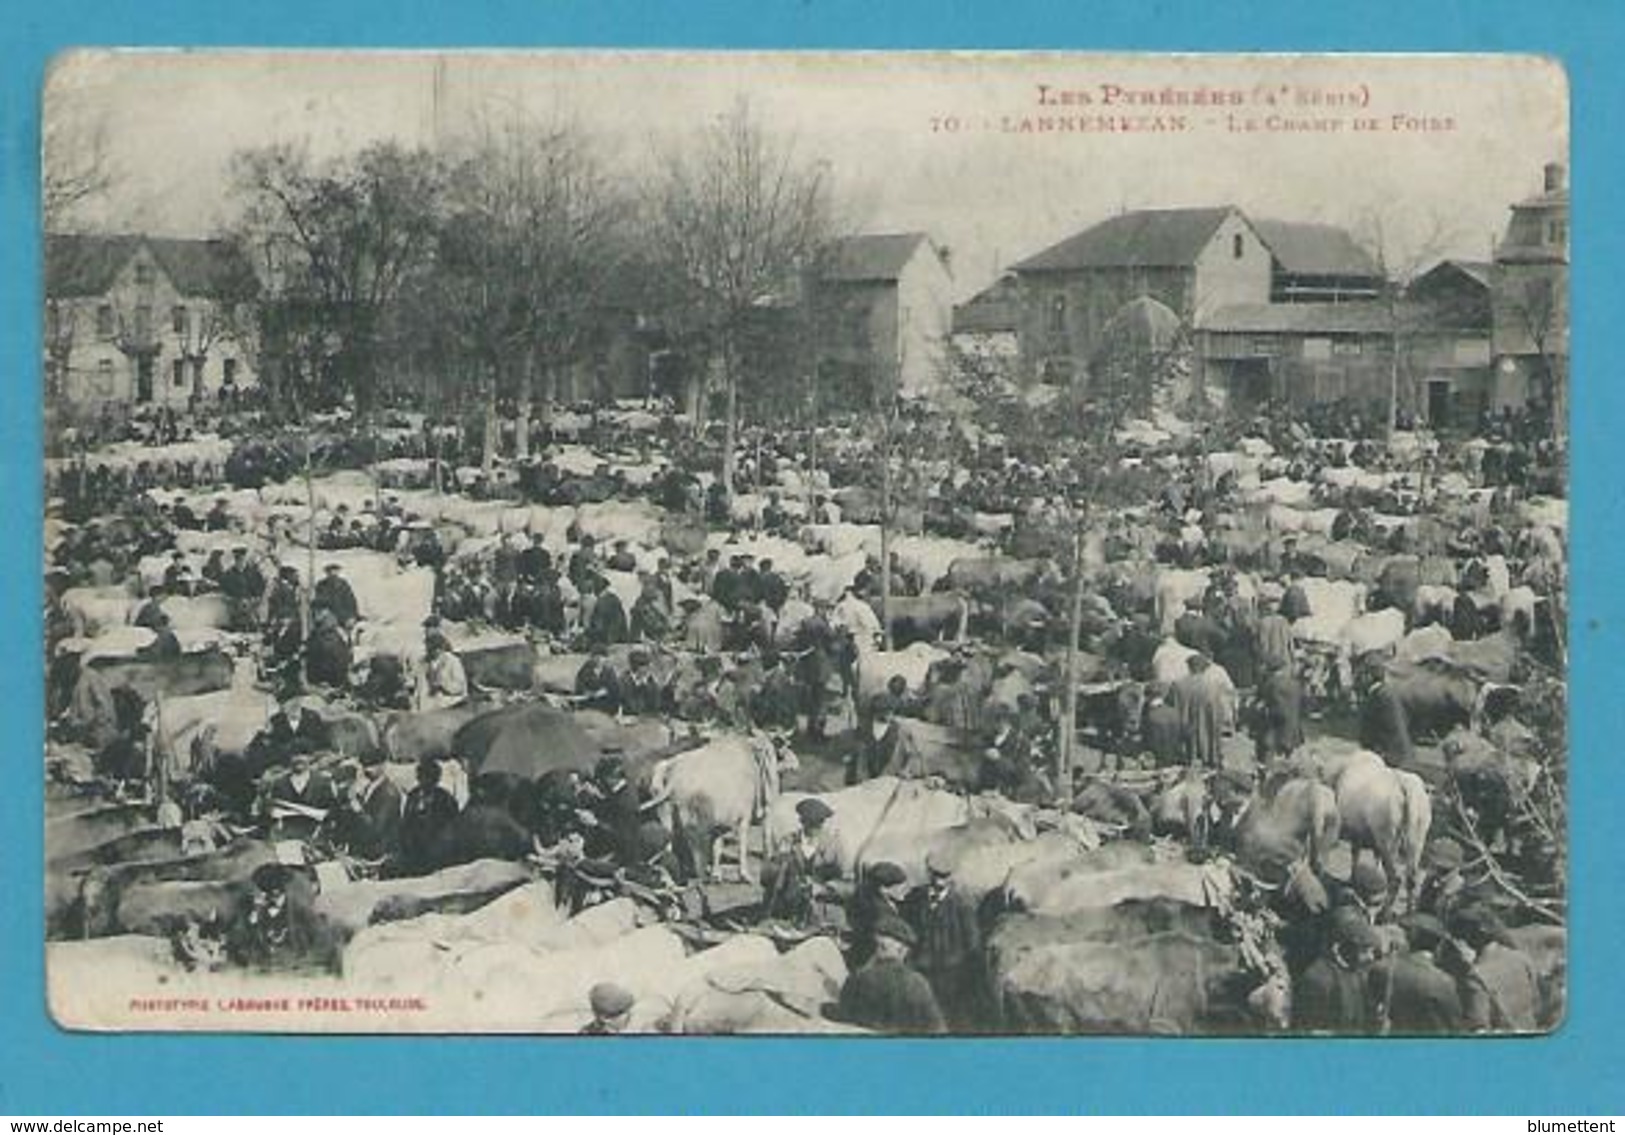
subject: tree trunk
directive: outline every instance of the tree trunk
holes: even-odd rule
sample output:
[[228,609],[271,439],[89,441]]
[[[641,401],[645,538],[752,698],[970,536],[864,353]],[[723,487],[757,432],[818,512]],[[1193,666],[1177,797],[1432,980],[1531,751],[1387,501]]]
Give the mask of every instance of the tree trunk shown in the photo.
[[734,484],[737,438],[737,385],[731,348],[724,348],[723,377],[725,392],[725,410],[722,464],[722,484],[725,495],[731,500],[734,492]]
[[496,371],[494,365],[489,372],[488,382],[485,392],[483,422],[482,454],[481,469],[488,482],[493,472],[499,440],[499,426],[497,412],[497,390]]
[[1070,803],[1073,794],[1077,744],[1076,739],[1077,694],[1079,660],[1078,641],[1081,628],[1083,589],[1083,528],[1079,522],[1074,530],[1073,583],[1069,612],[1067,645],[1064,672],[1064,686],[1058,736],[1058,778],[1057,791],[1063,807]]
[[515,460],[522,462],[528,460],[530,449],[530,419],[532,404],[535,364],[534,352],[528,350],[524,353],[518,398],[515,428]]
[[893,630],[891,606],[891,559],[890,550],[892,519],[892,489],[890,427],[889,417],[882,416],[881,473],[881,491],[882,495],[880,533],[881,537],[881,619],[883,631],[883,648],[888,651],[893,650]]

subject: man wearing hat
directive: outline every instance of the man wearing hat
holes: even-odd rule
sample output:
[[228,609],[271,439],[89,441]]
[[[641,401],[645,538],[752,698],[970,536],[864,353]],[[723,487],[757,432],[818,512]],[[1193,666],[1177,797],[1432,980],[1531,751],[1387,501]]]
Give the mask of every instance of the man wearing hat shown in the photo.
[[592,783],[597,799],[590,812],[592,823],[588,835],[586,849],[589,856],[608,858],[625,867],[640,862],[642,846],[640,835],[643,817],[638,789],[628,775],[623,754],[617,746],[605,748],[595,767]]
[[360,777],[350,797],[349,806],[360,822],[355,825],[351,852],[364,859],[379,860],[395,858],[398,854],[403,807],[402,794],[386,774],[384,754],[380,748],[362,756]]
[[965,660],[955,654],[937,663],[936,678],[927,697],[925,718],[928,722],[968,733],[979,732],[981,727],[979,699],[968,683],[962,680],[965,670]]
[[165,660],[179,658],[184,652],[173,628],[171,619],[167,612],[161,611],[155,617],[154,640],[138,649],[137,654],[141,658],[153,660]]
[[864,871],[858,886],[847,906],[848,945],[847,962],[849,972],[865,964],[876,952],[876,928],[884,918],[902,918],[902,906],[910,889],[908,878],[904,870],[894,862],[882,861]]
[[432,757],[424,757],[417,764],[415,785],[404,799],[400,832],[400,851],[395,864],[395,874],[413,876],[431,873],[437,866],[434,856],[442,834],[457,817],[459,811],[455,798],[441,785],[442,773],[440,762]]
[[1217,655],[1223,646],[1224,634],[1218,623],[1204,611],[1202,596],[1188,596],[1185,601],[1185,611],[1176,620],[1174,626],[1174,637],[1178,642],[1211,658]]
[[1261,596],[1259,601],[1261,613],[1256,629],[1256,648],[1260,665],[1267,669],[1277,665],[1291,671],[1296,661],[1295,646],[1290,624],[1281,612],[1279,599],[1272,596]]
[[237,545],[232,549],[233,563],[223,571],[220,580],[220,588],[227,602],[232,631],[251,632],[258,628],[258,607],[266,589],[266,582],[259,568],[248,559],[248,548],[244,545]]
[[588,658],[577,672],[574,687],[577,704],[585,708],[590,708],[613,714],[620,710],[622,698],[620,678],[608,659],[606,648],[601,645],[594,645],[590,650]]
[[906,922],[895,916],[885,916],[878,921],[874,933],[874,954],[867,963],[848,977],[840,992],[836,1014],[841,1021],[884,1033],[911,1034],[942,1034],[947,1032],[947,1025],[930,983],[905,960],[915,943],[915,934]]
[[912,895],[903,910],[918,936],[911,963],[926,977],[939,1004],[956,1030],[975,1030],[988,1008],[982,967],[983,941],[974,901],[954,885],[951,857],[935,848],[926,855],[927,885]]
[[251,877],[251,889],[228,935],[228,955],[239,964],[264,969],[286,970],[325,965],[330,960],[331,944],[314,912],[313,899],[307,879],[284,864],[272,862],[257,867]]
[[1208,675],[1213,663],[1205,654],[1197,653],[1190,656],[1188,662],[1189,672],[1174,683],[1170,692],[1169,702],[1179,712],[1185,759],[1190,765],[1216,769],[1222,767],[1222,740],[1233,725],[1233,707],[1222,686]]
[[181,594],[183,576],[189,576],[189,570],[184,552],[178,549],[171,553],[171,561],[165,568],[162,581],[165,592],[169,594]]
[[624,712],[634,715],[659,715],[665,708],[665,691],[651,667],[651,656],[647,649],[634,646],[629,655],[629,670],[621,686],[621,705]]
[[316,611],[325,609],[332,614],[337,626],[347,630],[356,622],[359,616],[359,607],[354,593],[349,583],[342,577],[342,566],[334,561],[324,565],[324,577],[315,584],[310,603],[313,618]]
[[210,509],[204,517],[204,526],[207,531],[214,532],[225,531],[229,529],[231,525],[230,516],[227,510],[228,501],[226,497],[216,497]]
[[627,1028],[635,1002],[633,994],[621,986],[610,982],[601,982],[593,986],[589,993],[589,1002],[594,1019],[581,1029],[579,1035],[603,1036],[620,1034]]
[[1393,767],[1405,767],[1414,760],[1414,752],[1406,708],[1387,681],[1386,667],[1380,656],[1368,655],[1357,664],[1356,685],[1359,703],[1359,741],[1363,747],[1381,756]]
[[339,802],[331,781],[326,773],[313,770],[311,754],[304,752],[294,752],[289,757],[290,771],[272,782],[266,793],[266,803],[268,807],[283,803],[324,811],[334,808]]
[[1454,948],[1445,926],[1430,914],[1414,913],[1401,920],[1408,948],[1377,962],[1370,971],[1369,984],[1377,1031],[1388,1034],[1419,1036],[1455,1036],[1462,1031],[1462,1007],[1456,978],[1440,964],[1442,954],[1447,959]]
[[839,867],[824,854],[821,840],[824,826],[834,813],[823,800],[810,796],[796,804],[798,831],[788,846],[768,861],[762,872],[764,916],[806,927],[820,921],[816,901],[824,880],[839,875]]
[[602,574],[593,573],[584,589],[591,597],[590,611],[584,615],[584,637],[588,645],[612,645],[629,641],[630,633],[627,615],[621,600]]
[[1302,720],[1303,685],[1286,663],[1271,660],[1264,663],[1265,673],[1256,690],[1253,718],[1253,727],[1256,755],[1261,767],[1268,768],[1274,760],[1292,752],[1304,743],[1305,737]]
[[1347,907],[1338,907],[1330,915],[1328,939],[1324,952],[1298,977],[1293,988],[1292,1026],[1299,1031],[1345,1035],[1370,1033],[1376,1024],[1367,976],[1382,946],[1381,938],[1360,911]]
[[349,641],[332,610],[326,607],[313,608],[313,627],[307,647],[305,665],[306,678],[311,684],[343,689],[348,687],[353,659],[353,652]]
[[1422,858],[1423,875],[1418,888],[1417,908],[1447,922],[1464,900],[1466,881],[1463,871],[1466,864],[1465,854],[1460,844],[1450,837],[1439,837],[1429,841],[1424,850]]
[[884,775],[901,775],[920,766],[921,762],[916,745],[894,717],[891,697],[882,692],[873,696],[868,703],[868,726],[856,735],[855,743],[846,756],[846,784],[851,785]]

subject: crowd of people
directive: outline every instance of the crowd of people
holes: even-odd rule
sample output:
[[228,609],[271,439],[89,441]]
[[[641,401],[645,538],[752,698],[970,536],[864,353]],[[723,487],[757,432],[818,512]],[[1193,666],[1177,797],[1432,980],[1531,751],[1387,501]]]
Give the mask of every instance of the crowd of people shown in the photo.
[[[65,459],[54,484],[62,527],[49,555],[46,611],[53,739],[85,749],[96,778],[129,797],[154,799],[203,853],[232,831],[307,829],[313,848],[385,877],[416,876],[488,858],[544,863],[573,911],[630,892],[679,918],[681,889],[703,878],[695,834],[670,829],[634,763],[612,743],[590,769],[553,770],[529,780],[482,771],[454,755],[417,759],[403,787],[382,745],[348,756],[339,740],[346,718],[491,708],[512,699],[456,643],[491,631],[581,661],[557,703],[623,723],[662,722],[691,736],[767,736],[796,750],[814,793],[897,775],[1088,819],[1128,840],[1165,834],[1169,786],[1200,785],[1201,816],[1173,829],[1202,856],[1221,846],[1251,794],[1275,792],[1316,737],[1341,735],[1397,768],[1418,768],[1420,747],[1463,744],[1461,730],[1515,756],[1547,760],[1524,702],[1471,710],[1439,731],[1396,686],[1401,642],[1435,628],[1451,643],[1498,643],[1508,654],[1493,683],[1510,688],[1563,675],[1563,543],[1526,506],[1563,495],[1562,448],[1504,416],[1473,437],[1400,448],[1357,413],[1267,407],[1255,418],[1115,445],[1109,484],[1089,452],[1041,436],[968,429],[947,415],[904,407],[887,443],[912,456],[896,470],[891,523],[951,542],[992,571],[957,575],[892,549],[867,549],[835,587],[811,587],[806,572],[746,549],[874,519],[876,461],[892,460],[861,422],[808,430],[746,429],[732,497],[721,489],[715,446],[664,419],[628,450],[625,430],[572,440],[608,456],[590,476],[566,471],[547,443],[509,479],[458,476],[476,441],[415,425],[345,451],[425,461],[444,492],[557,506],[620,500],[657,505],[675,535],[654,548],[569,526],[561,546],[526,531],[470,542],[382,486],[361,506],[251,532],[229,494],[194,512],[194,485],[265,483],[264,440],[242,433],[219,470],[152,462],[122,468]],[[1291,1028],[1329,1032],[1524,1030],[1546,1025],[1538,975],[1506,924],[1528,915],[1493,890],[1457,834],[1436,825],[1411,899],[1372,857],[1252,865],[1259,915],[1277,926],[1292,994]],[[834,1011],[849,1024],[895,1032],[985,1031],[995,1024],[984,897],[959,891],[952,856],[932,854],[918,887],[902,864],[881,860],[846,878],[819,838],[834,809],[815,795],[797,805],[797,835],[761,852],[762,890],[752,918],[794,934],[839,933],[851,974]],[[126,586],[139,598],[130,622],[153,633],[136,656],[157,664],[182,658],[171,601],[218,595],[233,647],[278,708],[240,750],[204,753],[181,783],[152,756],[152,701],[82,661],[90,634],[69,593]],[[300,871],[262,868],[228,941],[241,965],[288,965],[321,949]],[[362,551],[433,575],[432,605],[409,655],[365,649],[363,606],[338,554]],[[1367,650],[1304,636],[1329,581],[1368,575],[1352,619],[1392,612],[1399,633]],[[1500,798],[1474,810],[1509,865],[1535,841]],[[593,990],[594,1033],[624,1028],[631,994],[610,982]],[[929,669],[868,681],[864,666],[928,647]],[[210,553],[197,577],[179,546],[190,532],[242,538]],[[1323,532],[1273,523],[1269,509],[1290,499],[1292,509],[1332,514]],[[156,449],[188,436],[172,416],[145,439]],[[652,477],[623,472],[653,449],[666,458]],[[288,561],[290,549],[322,563],[318,579]],[[141,562],[168,555],[160,579],[142,579]],[[1165,583],[1201,575],[1187,595]],[[949,735],[958,757],[932,750]]]

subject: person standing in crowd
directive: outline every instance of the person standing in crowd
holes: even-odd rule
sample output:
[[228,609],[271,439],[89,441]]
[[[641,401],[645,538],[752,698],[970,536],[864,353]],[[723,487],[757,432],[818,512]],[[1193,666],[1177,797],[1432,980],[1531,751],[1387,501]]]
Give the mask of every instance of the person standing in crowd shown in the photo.
[[1382,947],[1381,937],[1361,913],[1348,907],[1334,909],[1324,952],[1303,972],[1293,987],[1292,1024],[1297,1031],[1338,1035],[1359,1035],[1372,1032],[1375,1024],[1368,974]]
[[846,958],[849,972],[860,968],[874,955],[877,943],[875,932],[883,919],[902,917],[902,908],[910,889],[906,872],[896,863],[883,860],[864,871],[857,888],[847,906],[848,948]]
[[355,594],[348,581],[343,578],[341,565],[335,562],[325,565],[323,578],[315,584],[310,603],[313,621],[318,610],[326,610],[333,616],[334,624],[347,634],[359,618],[359,607]]
[[875,947],[871,958],[848,977],[839,994],[836,1016],[842,1021],[882,1033],[911,1034],[942,1034],[948,1031],[946,1020],[929,981],[905,960],[916,941],[916,934],[903,919],[892,916],[881,918],[874,931]]
[[1385,665],[1379,656],[1371,655],[1357,662],[1359,675],[1356,683],[1359,705],[1359,742],[1365,748],[1376,753],[1393,767],[1406,767],[1414,761],[1414,752],[1406,708],[1387,681]]
[[1205,655],[1199,653],[1189,656],[1187,675],[1175,682],[1170,692],[1169,703],[1179,712],[1186,763],[1213,769],[1222,767],[1222,741],[1234,721],[1224,690],[1209,677],[1211,662]]
[[1265,665],[1265,672],[1256,692],[1254,715],[1254,734],[1256,755],[1261,767],[1269,770],[1275,760],[1291,753],[1305,742],[1302,713],[1303,695],[1302,684],[1286,664],[1273,661]]
[[933,850],[926,857],[928,884],[911,895],[903,910],[906,918],[915,931],[917,944],[911,960],[916,969],[927,979],[950,1024],[958,1031],[974,1031],[986,1013],[983,976],[983,941],[974,901],[954,884],[952,863],[941,850]]
[[443,709],[462,704],[469,697],[469,685],[461,659],[451,647],[450,642],[438,628],[428,630],[425,636],[425,661],[421,689],[418,700],[419,708],[425,710]]
[[765,865],[762,874],[764,918],[786,921],[800,927],[810,927],[823,922],[819,899],[824,892],[826,880],[840,872],[838,866],[829,860],[821,845],[821,831],[834,814],[828,805],[816,797],[809,797],[796,804],[798,828],[795,836],[786,847],[771,857]]

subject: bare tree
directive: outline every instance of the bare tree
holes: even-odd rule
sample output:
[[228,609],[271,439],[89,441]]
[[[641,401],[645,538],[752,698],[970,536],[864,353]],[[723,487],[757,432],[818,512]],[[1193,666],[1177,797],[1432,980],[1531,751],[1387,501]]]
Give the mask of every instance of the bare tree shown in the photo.
[[1397,430],[1402,384],[1417,337],[1429,330],[1427,318],[1422,318],[1405,300],[1412,284],[1425,269],[1438,261],[1455,242],[1455,229],[1437,212],[1425,217],[1416,232],[1404,235],[1379,209],[1366,210],[1353,229],[1376,265],[1380,281],[1380,301],[1384,306],[1390,336],[1389,379],[1386,403],[1385,436],[1391,436]]
[[697,138],[665,155],[648,204],[651,246],[671,283],[665,303],[667,321],[683,328],[721,382],[725,403],[722,484],[725,492],[733,492],[743,332],[754,311],[782,296],[827,243],[833,231],[830,182],[821,164],[801,160],[792,141],[775,142],[753,117],[748,103],[742,101]]
[[117,181],[118,171],[111,154],[110,133],[106,114],[84,105],[83,100],[52,91],[42,125],[42,206],[46,232],[62,232],[84,223],[86,208],[107,194]]
[[1563,352],[1559,348],[1566,325],[1567,315],[1562,283],[1556,275],[1545,273],[1511,282],[1503,289],[1502,309],[1509,314],[1516,330],[1526,336],[1537,360],[1538,370],[1537,378],[1552,419],[1551,425],[1554,433],[1562,432],[1566,419],[1566,408],[1563,403],[1565,377],[1561,374]]

